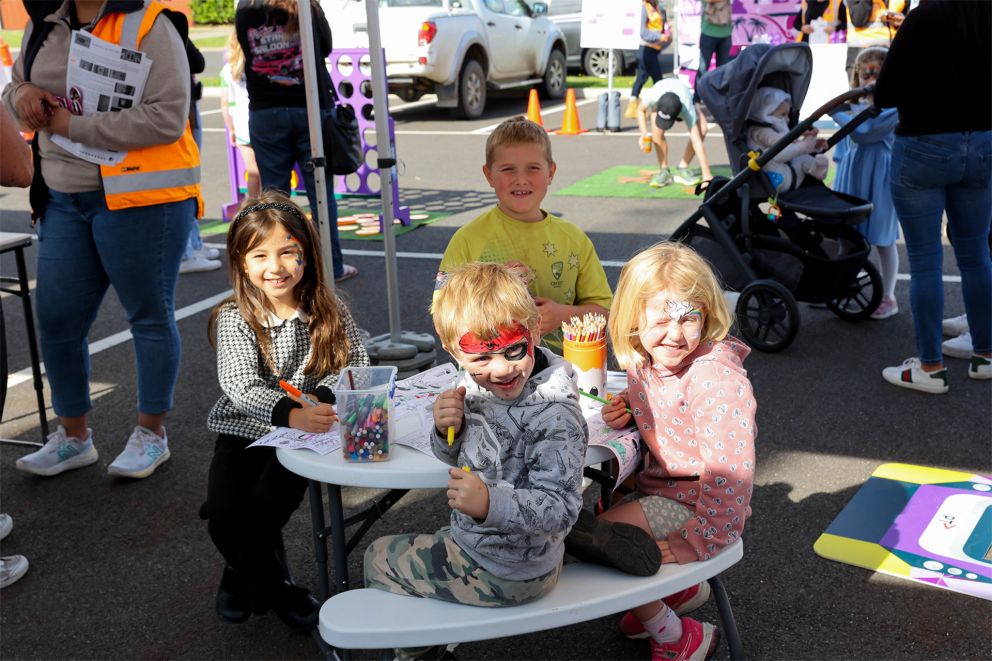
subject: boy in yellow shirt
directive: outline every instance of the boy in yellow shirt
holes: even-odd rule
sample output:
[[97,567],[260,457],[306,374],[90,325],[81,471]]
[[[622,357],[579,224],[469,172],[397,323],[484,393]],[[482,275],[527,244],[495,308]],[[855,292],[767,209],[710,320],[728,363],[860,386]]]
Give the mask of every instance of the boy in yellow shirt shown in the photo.
[[484,175],[498,197],[496,206],[462,227],[454,234],[446,249],[439,268],[438,287],[443,281],[446,273],[468,263],[477,261],[506,263],[519,262],[529,267],[534,277],[529,288],[540,313],[540,330],[545,346],[561,354],[560,328],[562,321],[590,312],[607,314],[612,301],[612,292],[592,242],[580,228],[540,208],[556,170],[547,133],[537,124],[519,116],[502,122],[487,139]]

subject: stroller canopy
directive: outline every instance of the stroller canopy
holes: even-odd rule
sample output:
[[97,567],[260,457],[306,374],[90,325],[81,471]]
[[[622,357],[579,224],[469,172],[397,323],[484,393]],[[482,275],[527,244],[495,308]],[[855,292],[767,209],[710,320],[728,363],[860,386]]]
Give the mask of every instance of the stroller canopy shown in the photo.
[[793,108],[797,111],[802,105],[812,76],[812,52],[806,43],[788,43],[774,46],[763,44],[751,45],[740,52],[736,58],[706,74],[697,82],[697,90],[700,97],[723,130],[728,136],[742,136],[752,99],[757,88],[762,85],[773,85],[791,94]]

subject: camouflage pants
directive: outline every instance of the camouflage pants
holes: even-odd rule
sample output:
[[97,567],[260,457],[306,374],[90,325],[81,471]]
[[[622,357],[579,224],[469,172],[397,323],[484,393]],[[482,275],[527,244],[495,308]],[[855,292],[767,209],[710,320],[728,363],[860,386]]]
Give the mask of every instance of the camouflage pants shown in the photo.
[[535,600],[548,592],[556,585],[561,566],[543,576],[523,581],[499,578],[483,568],[457,545],[451,537],[449,526],[433,534],[409,534],[388,536],[377,539],[367,549],[364,558],[365,586],[403,595],[410,595],[482,607],[502,607],[522,604]]

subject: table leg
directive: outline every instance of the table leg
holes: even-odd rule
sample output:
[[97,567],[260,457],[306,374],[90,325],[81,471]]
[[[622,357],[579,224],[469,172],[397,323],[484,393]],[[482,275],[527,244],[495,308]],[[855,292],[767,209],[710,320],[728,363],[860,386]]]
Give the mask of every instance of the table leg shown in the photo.
[[46,442],[49,431],[43,389],[43,383],[40,368],[40,360],[35,333],[34,323],[29,284],[27,278],[26,266],[22,248],[14,250],[16,261],[19,285],[24,313],[32,370],[35,391],[37,400],[42,436],[42,443]]
[[316,562],[319,576],[322,601],[326,601],[331,595],[328,567],[328,561],[326,537],[324,532],[325,526],[322,497],[322,486],[320,482],[309,480],[308,487]]
[[328,484],[327,486],[329,501],[330,529],[334,566],[334,584],[335,592],[342,592],[349,589],[347,550],[347,544],[345,534],[345,527],[341,489],[340,485]]

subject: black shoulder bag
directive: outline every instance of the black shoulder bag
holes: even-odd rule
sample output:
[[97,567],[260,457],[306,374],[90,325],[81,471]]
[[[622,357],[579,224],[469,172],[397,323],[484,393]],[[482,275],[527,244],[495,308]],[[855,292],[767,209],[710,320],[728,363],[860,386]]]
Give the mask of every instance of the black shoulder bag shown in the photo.
[[335,175],[345,175],[355,173],[363,162],[363,152],[356,115],[352,107],[340,102],[329,75],[324,67],[326,84],[329,94],[330,104],[330,112],[325,115],[322,122],[323,143],[329,170]]

